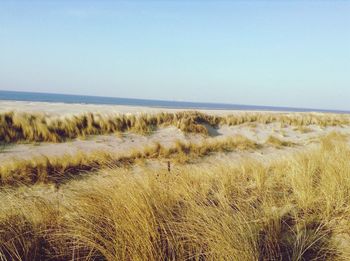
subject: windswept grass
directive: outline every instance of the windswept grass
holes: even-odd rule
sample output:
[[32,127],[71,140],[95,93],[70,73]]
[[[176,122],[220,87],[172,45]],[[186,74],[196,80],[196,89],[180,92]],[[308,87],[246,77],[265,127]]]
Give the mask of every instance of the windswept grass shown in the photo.
[[296,114],[266,113],[242,113],[224,116],[214,116],[198,112],[184,111],[185,112],[133,115],[104,115],[91,113],[61,118],[55,117],[51,117],[40,114],[32,114],[12,112],[4,113],[0,114],[0,141],[9,143],[12,142],[63,142],[67,140],[90,135],[109,134],[129,131],[143,134],[147,134],[155,130],[160,127],[169,126],[175,126],[187,133],[199,133],[204,135],[208,135],[208,130],[206,126],[216,127],[220,125],[237,125],[245,123],[261,123],[266,124],[276,122],[283,124],[297,126],[305,126],[312,125],[326,126],[349,125],[350,119],[349,115],[323,114],[304,113]]
[[10,112],[8,113],[0,114],[0,140],[7,142],[29,141],[27,142],[37,141],[60,142],[70,139],[92,135],[116,133],[129,131],[144,134],[149,133],[161,126],[166,126],[173,125],[186,132],[193,132],[207,134],[207,130],[200,124],[207,123],[211,125],[215,124],[215,117],[211,117],[194,112],[167,113],[134,115],[104,115],[91,113],[62,118],[54,117],[50,117],[40,114],[31,114]]
[[297,129],[296,130],[302,133],[303,134],[309,133],[313,132],[313,129],[306,126],[299,126],[295,128]]
[[270,137],[266,140],[266,144],[267,144],[271,145],[277,148],[287,147],[291,147],[297,145],[293,142],[284,140],[277,138],[279,137],[273,136],[268,136]]
[[223,139],[209,139],[201,143],[194,143],[177,141],[173,147],[165,147],[158,143],[155,143],[149,146],[145,146],[142,150],[134,150],[130,153],[126,153],[122,155],[114,153],[99,151],[88,153],[81,152],[74,155],[55,156],[51,157],[41,156],[26,160],[17,160],[0,166],[0,185],[7,185],[43,183],[53,182],[57,183],[82,173],[89,172],[112,166],[129,166],[133,164],[138,160],[153,159],[170,159],[177,161],[185,162],[191,159],[205,156],[214,152],[228,152],[236,150],[258,149],[259,145],[252,141],[242,136],[236,136]]
[[23,188],[22,194],[18,190],[3,189],[0,194],[0,259],[6,260],[197,260],[350,260],[350,151],[342,137],[334,135],[323,139],[319,150],[264,164],[250,159],[237,164],[221,162],[206,168],[194,165],[185,165],[174,170],[171,174],[161,171],[145,170],[142,175],[132,175],[126,170],[117,168],[108,170],[108,177],[82,180],[63,186],[58,192],[56,202],[50,192],[41,187]]

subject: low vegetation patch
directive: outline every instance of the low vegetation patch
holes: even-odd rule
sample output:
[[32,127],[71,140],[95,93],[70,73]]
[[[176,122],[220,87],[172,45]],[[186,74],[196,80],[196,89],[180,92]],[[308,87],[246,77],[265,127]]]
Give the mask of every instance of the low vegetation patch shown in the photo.
[[313,129],[309,127],[305,126],[300,126],[296,127],[296,130],[304,134],[313,132]]
[[291,147],[296,145],[297,144],[293,142],[280,139],[277,137],[273,136],[269,136],[269,137],[265,143],[273,146],[277,148],[287,147]]

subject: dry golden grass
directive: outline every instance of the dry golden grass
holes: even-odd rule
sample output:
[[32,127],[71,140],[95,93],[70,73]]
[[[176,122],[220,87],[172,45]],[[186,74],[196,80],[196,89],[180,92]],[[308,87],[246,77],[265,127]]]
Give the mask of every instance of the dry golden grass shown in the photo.
[[299,126],[295,128],[297,129],[296,130],[304,134],[313,132],[313,129],[310,128],[306,126]]
[[[149,114],[136,115],[104,115],[91,113],[62,118],[50,117],[40,114],[32,114],[9,112],[0,114],[0,140],[7,142],[29,141],[27,142],[38,141],[61,142],[66,140],[89,135],[93,135],[106,134],[130,131],[142,134],[147,134],[159,127],[173,125],[186,132],[193,132],[207,134],[207,130],[200,124],[215,120],[215,117],[211,117],[194,112],[165,113],[161,113],[153,115]],[[213,122],[208,122],[211,125],[216,124]]]
[[350,125],[350,119],[349,115],[323,114],[302,113],[298,114],[268,113],[242,113],[233,115],[221,116],[214,116],[198,112],[184,111],[185,112],[133,115],[104,115],[91,113],[62,118],[51,117],[40,114],[32,114],[12,112],[0,114],[0,141],[8,142],[62,142],[66,140],[90,135],[109,134],[130,131],[142,134],[148,134],[160,127],[168,126],[172,125],[187,133],[200,133],[204,135],[208,135],[208,130],[206,126],[216,127],[219,125],[236,125],[246,123],[261,123],[266,124],[274,122],[279,122],[284,125],[303,126],[307,126],[312,124],[322,126]]
[[130,153],[118,154],[109,152],[97,151],[89,153],[85,153],[81,152],[74,155],[54,156],[51,157],[41,156],[25,160],[16,160],[0,165],[0,185],[15,185],[53,182],[58,183],[80,174],[93,171],[112,166],[130,166],[139,160],[154,159],[171,159],[178,162],[185,162],[191,159],[205,156],[214,152],[228,152],[236,150],[241,150],[256,149],[261,146],[242,136],[235,136],[222,139],[208,139],[200,143],[183,142],[177,141],[174,146],[169,147],[165,147],[158,143],[146,146],[141,150],[134,150]]
[[273,146],[277,148],[287,147],[291,147],[297,145],[293,142],[280,139],[278,137],[272,136],[268,136],[270,137],[266,140],[266,144],[268,144]]
[[219,124],[236,125],[250,122],[257,123],[267,124],[276,122],[281,124],[281,126],[306,126],[310,125],[327,126],[332,126],[349,125],[350,121],[349,115],[343,114],[337,114],[305,113],[270,113],[263,112],[259,113],[244,113],[236,115],[228,115],[224,117],[219,117]]
[[211,260],[350,260],[350,151],[342,135],[332,134],[322,140],[320,149],[270,163],[247,160],[237,165],[222,161],[209,167],[200,165],[184,165],[170,172],[147,169],[141,175],[130,175],[129,171],[117,168],[108,170],[105,177],[92,177],[67,184],[55,192],[42,185],[29,188],[3,189],[0,194],[0,259],[5,260]]

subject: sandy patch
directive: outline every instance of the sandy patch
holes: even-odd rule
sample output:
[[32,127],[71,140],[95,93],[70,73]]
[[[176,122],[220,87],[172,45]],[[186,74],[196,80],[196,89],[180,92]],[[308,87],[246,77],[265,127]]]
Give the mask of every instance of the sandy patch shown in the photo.
[[49,115],[61,116],[75,114],[85,113],[90,112],[95,113],[97,112],[103,114],[113,114],[117,113],[122,114],[155,113],[164,112],[177,112],[186,110],[195,111],[200,111],[207,114],[218,115],[224,115],[243,112],[244,111],[228,110],[216,110],[194,109],[182,109],[160,108],[152,107],[134,106],[112,105],[81,104],[54,103],[44,102],[13,101],[8,101],[0,100],[0,112],[15,111],[19,112],[36,113],[45,113]]

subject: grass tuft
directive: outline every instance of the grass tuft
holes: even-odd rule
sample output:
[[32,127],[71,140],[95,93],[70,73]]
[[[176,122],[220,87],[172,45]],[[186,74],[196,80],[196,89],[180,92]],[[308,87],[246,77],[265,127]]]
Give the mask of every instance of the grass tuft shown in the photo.
[[269,136],[269,137],[266,142],[266,144],[272,145],[273,146],[277,148],[287,147],[291,147],[297,145],[293,142],[292,142],[280,139],[274,136]]

